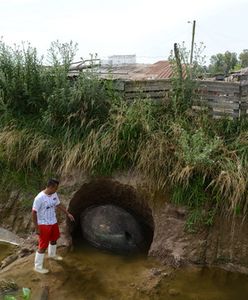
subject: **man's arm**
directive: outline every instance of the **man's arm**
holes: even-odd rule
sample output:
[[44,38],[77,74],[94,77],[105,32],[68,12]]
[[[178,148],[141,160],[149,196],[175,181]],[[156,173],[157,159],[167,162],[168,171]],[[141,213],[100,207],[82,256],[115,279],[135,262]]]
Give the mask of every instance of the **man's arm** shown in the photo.
[[65,213],[71,221],[75,222],[75,220],[72,214],[70,214],[66,208],[61,204],[61,203],[56,206],[56,207]]
[[37,212],[34,210],[32,210],[32,218],[36,233],[39,234],[39,231],[37,219]]

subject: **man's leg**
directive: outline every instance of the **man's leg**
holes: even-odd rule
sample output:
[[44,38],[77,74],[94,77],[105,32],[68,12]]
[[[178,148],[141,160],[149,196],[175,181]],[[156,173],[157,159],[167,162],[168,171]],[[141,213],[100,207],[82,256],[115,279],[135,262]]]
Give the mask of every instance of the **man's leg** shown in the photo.
[[39,246],[37,251],[36,252],[35,256],[34,269],[35,271],[40,273],[45,274],[49,272],[50,271],[44,268],[43,267],[44,260],[45,254],[45,252],[48,246],[49,240],[49,225],[39,225],[39,232],[40,230],[39,239]]
[[53,224],[55,225],[52,225],[51,235],[50,236],[50,240],[48,248],[48,256],[53,259],[56,260],[60,261],[64,259],[62,257],[57,255],[56,253],[57,247],[57,239],[59,238],[60,234],[58,224]]

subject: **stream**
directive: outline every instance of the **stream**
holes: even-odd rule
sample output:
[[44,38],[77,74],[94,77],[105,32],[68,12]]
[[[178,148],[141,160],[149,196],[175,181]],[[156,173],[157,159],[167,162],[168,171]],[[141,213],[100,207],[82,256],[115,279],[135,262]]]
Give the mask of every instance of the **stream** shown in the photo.
[[[71,252],[64,253],[64,260],[61,262],[46,263],[46,265],[51,271],[50,275],[38,275],[32,271],[33,255],[28,258],[25,272],[20,270],[18,275],[18,267],[15,276],[12,273],[12,278],[21,286],[28,285],[34,293],[31,299],[37,299],[35,295],[36,291],[34,287],[39,284],[46,282],[50,287],[50,295],[49,299],[71,300],[75,299],[80,300],[124,300],[128,299],[141,300],[165,300],[169,299],[188,300],[248,300],[248,275],[237,273],[228,272],[219,268],[195,267],[189,267],[176,270],[163,266],[153,258],[148,258],[144,255],[126,256],[112,254],[108,252],[98,250],[86,244],[79,245]],[[4,243],[0,243],[0,258],[2,258],[11,252],[11,247]],[[33,273],[32,280],[30,280],[30,273],[28,267]],[[56,270],[60,267],[62,271]]]

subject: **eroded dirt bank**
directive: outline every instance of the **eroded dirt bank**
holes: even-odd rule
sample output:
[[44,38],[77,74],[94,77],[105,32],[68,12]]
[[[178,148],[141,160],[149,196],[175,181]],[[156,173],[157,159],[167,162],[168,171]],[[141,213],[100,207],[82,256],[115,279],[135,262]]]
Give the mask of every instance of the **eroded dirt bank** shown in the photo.
[[[59,215],[59,221],[61,225],[62,235],[58,245],[70,246],[73,242],[73,235],[79,233],[77,229],[78,221],[80,213],[88,206],[109,203],[116,204],[133,213],[142,223],[147,230],[150,240],[149,255],[158,258],[164,263],[179,266],[187,264],[216,265],[232,270],[241,272],[248,273],[248,223],[246,219],[242,224],[242,219],[237,217],[235,220],[230,220],[219,217],[216,218],[214,225],[208,228],[204,228],[197,233],[192,234],[185,232],[185,225],[188,213],[186,209],[182,207],[177,207],[170,204],[168,195],[160,195],[153,198],[138,178],[133,176],[117,176],[113,178],[85,178],[76,175],[61,181],[60,192],[60,197],[62,201],[76,217],[76,224],[72,225],[65,220],[63,215]],[[24,242],[23,247],[27,247],[34,250],[36,246],[36,238],[32,233],[32,226],[30,210],[26,203],[28,196],[32,200],[33,194],[23,195],[15,191],[8,195],[2,195],[0,201],[0,226],[4,227],[16,233],[22,237]]]

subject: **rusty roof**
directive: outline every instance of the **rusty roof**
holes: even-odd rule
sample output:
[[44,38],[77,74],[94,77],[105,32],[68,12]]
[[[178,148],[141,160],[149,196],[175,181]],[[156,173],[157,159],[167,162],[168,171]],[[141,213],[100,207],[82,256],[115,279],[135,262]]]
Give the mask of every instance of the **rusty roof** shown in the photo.
[[[170,61],[161,60],[153,64],[137,64],[118,65],[114,66],[106,65],[98,66],[95,71],[100,77],[105,78],[121,79],[138,80],[147,80],[164,79],[168,79],[173,77],[173,67]],[[69,76],[77,76],[81,70],[72,70],[72,67],[69,73]],[[185,67],[183,67],[183,72],[184,78],[186,74]]]
[[172,77],[173,75],[173,69],[171,63],[168,61],[159,61],[155,63],[148,67],[145,73],[152,78],[153,76],[154,78],[155,79],[168,79]]
[[[143,80],[164,79],[168,79],[172,77],[173,75],[173,67],[169,61],[159,61],[153,64],[135,64],[131,65],[121,66],[112,67],[112,72],[109,72],[116,77],[134,80]],[[121,74],[121,72],[126,72],[126,74]]]

